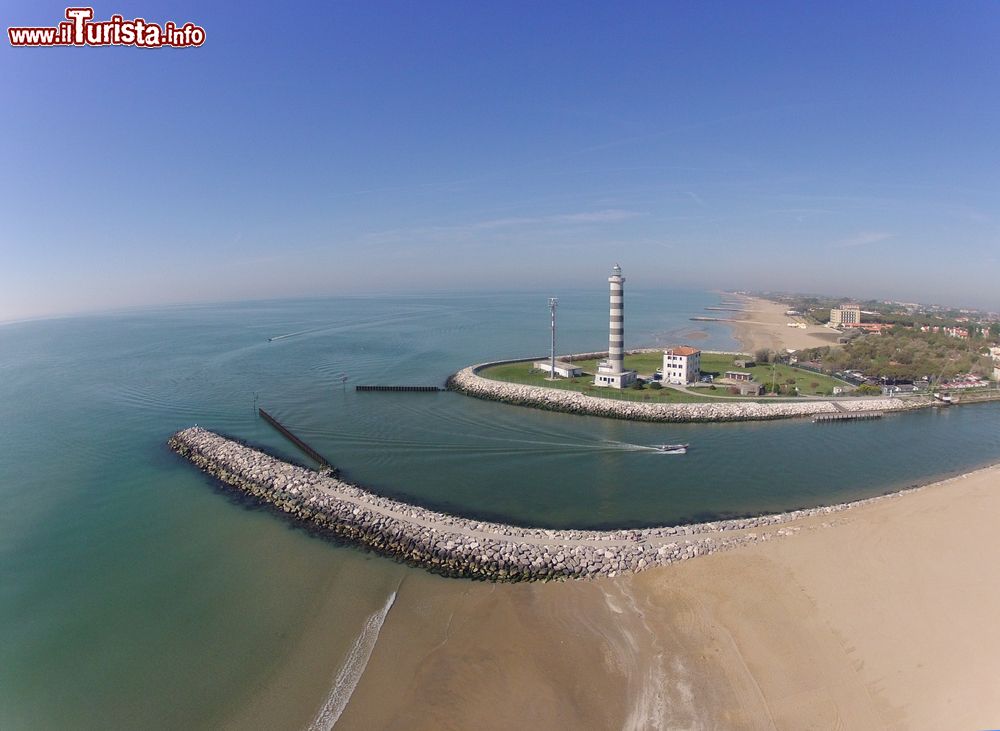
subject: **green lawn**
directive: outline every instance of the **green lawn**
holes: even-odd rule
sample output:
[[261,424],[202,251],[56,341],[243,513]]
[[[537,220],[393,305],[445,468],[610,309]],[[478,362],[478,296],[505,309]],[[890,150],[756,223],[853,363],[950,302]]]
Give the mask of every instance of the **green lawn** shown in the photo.
[[[834,385],[844,385],[838,380],[826,375],[803,370],[786,365],[777,364],[774,368],[774,382],[784,385],[793,378],[800,395],[831,395]],[[730,355],[702,354],[701,369],[703,374],[710,374],[720,377],[728,370],[752,373],[755,380],[768,386],[772,381],[772,365],[762,364],[747,369],[735,367],[733,363],[735,357]]]
[[[571,379],[558,378],[554,381],[548,380],[545,372],[533,369],[531,361],[499,365],[478,371],[480,376],[509,382],[579,391],[593,396],[634,401],[643,401],[655,403],[688,403],[715,400],[710,396],[695,395],[669,387],[654,389],[647,386],[641,390],[628,389],[620,390],[593,386],[594,375],[586,375]],[[662,354],[658,359],[654,353],[637,356],[626,356],[625,361],[626,368],[638,370],[640,374],[649,374],[662,364]],[[575,362],[586,372],[593,373],[596,369],[597,360]],[[746,400],[729,396],[721,388],[711,393],[729,400]],[[655,361],[657,365],[649,366]]]
[[[479,375],[497,380],[578,391],[601,397],[662,403],[702,402],[724,398],[728,400],[754,400],[729,395],[723,385],[715,390],[705,389],[705,395],[696,395],[666,386],[658,390],[647,386],[641,390],[620,390],[593,386],[593,375],[597,367],[597,360],[574,361],[587,375],[571,379],[548,380],[546,373],[533,369],[531,361],[500,365],[480,370]],[[805,371],[785,365],[777,365],[773,371],[777,384],[786,384],[788,380],[794,379],[801,395],[829,395],[833,386],[841,382],[828,376]],[[734,355],[702,354],[702,373],[720,376],[727,370],[750,371],[758,382],[771,384],[772,366],[759,365],[749,369],[736,368],[733,364]],[[625,355],[624,364],[627,369],[636,370],[640,376],[648,377],[662,366],[662,352]]]

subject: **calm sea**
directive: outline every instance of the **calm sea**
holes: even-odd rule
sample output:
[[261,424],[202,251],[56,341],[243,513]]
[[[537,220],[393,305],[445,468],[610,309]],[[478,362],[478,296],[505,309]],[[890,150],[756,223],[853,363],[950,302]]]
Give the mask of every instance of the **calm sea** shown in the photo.
[[[163,446],[170,433],[195,423],[263,446],[300,462],[302,457],[254,415],[255,400],[307,439],[350,479],[380,492],[457,513],[543,526],[636,526],[795,508],[873,495],[1000,460],[999,405],[927,411],[856,424],[816,425],[807,422],[666,426],[570,416],[484,402],[453,394],[354,393],[359,383],[439,384],[458,367],[487,359],[542,354],[549,348],[547,292],[323,299],[172,308],[0,326],[0,729],[251,727],[280,701],[301,711],[290,727],[305,727],[331,697],[316,727],[329,727],[361,671],[395,590],[415,570],[316,538],[222,491]],[[726,326],[688,321],[719,298],[697,291],[627,292],[625,341],[632,346],[689,342],[711,350],[734,347]],[[583,351],[606,347],[606,292],[559,292],[559,351]],[[647,446],[675,440],[693,444],[682,458],[653,454]]]

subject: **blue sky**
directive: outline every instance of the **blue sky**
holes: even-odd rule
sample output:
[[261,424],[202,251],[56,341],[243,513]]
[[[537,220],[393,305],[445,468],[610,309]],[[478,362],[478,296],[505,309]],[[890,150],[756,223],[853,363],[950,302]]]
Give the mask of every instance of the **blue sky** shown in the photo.
[[[0,47],[0,147],[0,320],[137,305],[247,298],[449,289],[559,288],[601,283],[613,261],[621,261],[632,287],[685,286],[796,290],[941,301],[1000,309],[1000,60],[1000,3],[594,3],[303,2],[292,16],[285,5],[122,1],[95,5],[95,15],[196,22],[208,32],[203,48],[179,50]],[[2,25],[51,25],[62,19],[65,3],[14,1],[3,5]]]

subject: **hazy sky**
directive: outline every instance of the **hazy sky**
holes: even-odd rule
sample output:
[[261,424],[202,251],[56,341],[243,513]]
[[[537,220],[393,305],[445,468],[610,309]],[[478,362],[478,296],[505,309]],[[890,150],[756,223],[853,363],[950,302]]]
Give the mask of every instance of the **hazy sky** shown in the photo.
[[[203,48],[178,50],[10,47],[5,36],[0,47],[0,319],[145,304],[261,297],[437,289],[558,288],[602,283],[612,262],[621,261],[632,287],[671,285],[780,289],[941,301],[1000,309],[1000,3],[460,2],[185,3],[120,0],[95,6],[97,20],[113,15],[200,24],[208,31]],[[6,0],[2,25],[56,25],[67,3]]]

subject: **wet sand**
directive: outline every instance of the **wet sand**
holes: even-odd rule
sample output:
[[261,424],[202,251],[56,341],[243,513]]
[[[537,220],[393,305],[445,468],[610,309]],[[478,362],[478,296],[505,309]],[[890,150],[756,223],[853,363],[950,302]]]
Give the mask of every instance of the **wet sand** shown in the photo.
[[858,728],[883,729],[996,728],[1000,720],[1000,624],[994,620],[1000,599],[1000,556],[993,517],[1000,513],[1000,467],[993,467],[831,516],[816,516],[771,529],[774,539],[624,578],[546,584],[494,585],[442,579],[408,571],[366,670],[336,728],[341,729],[579,728],[584,729],[728,728],[745,729]]

